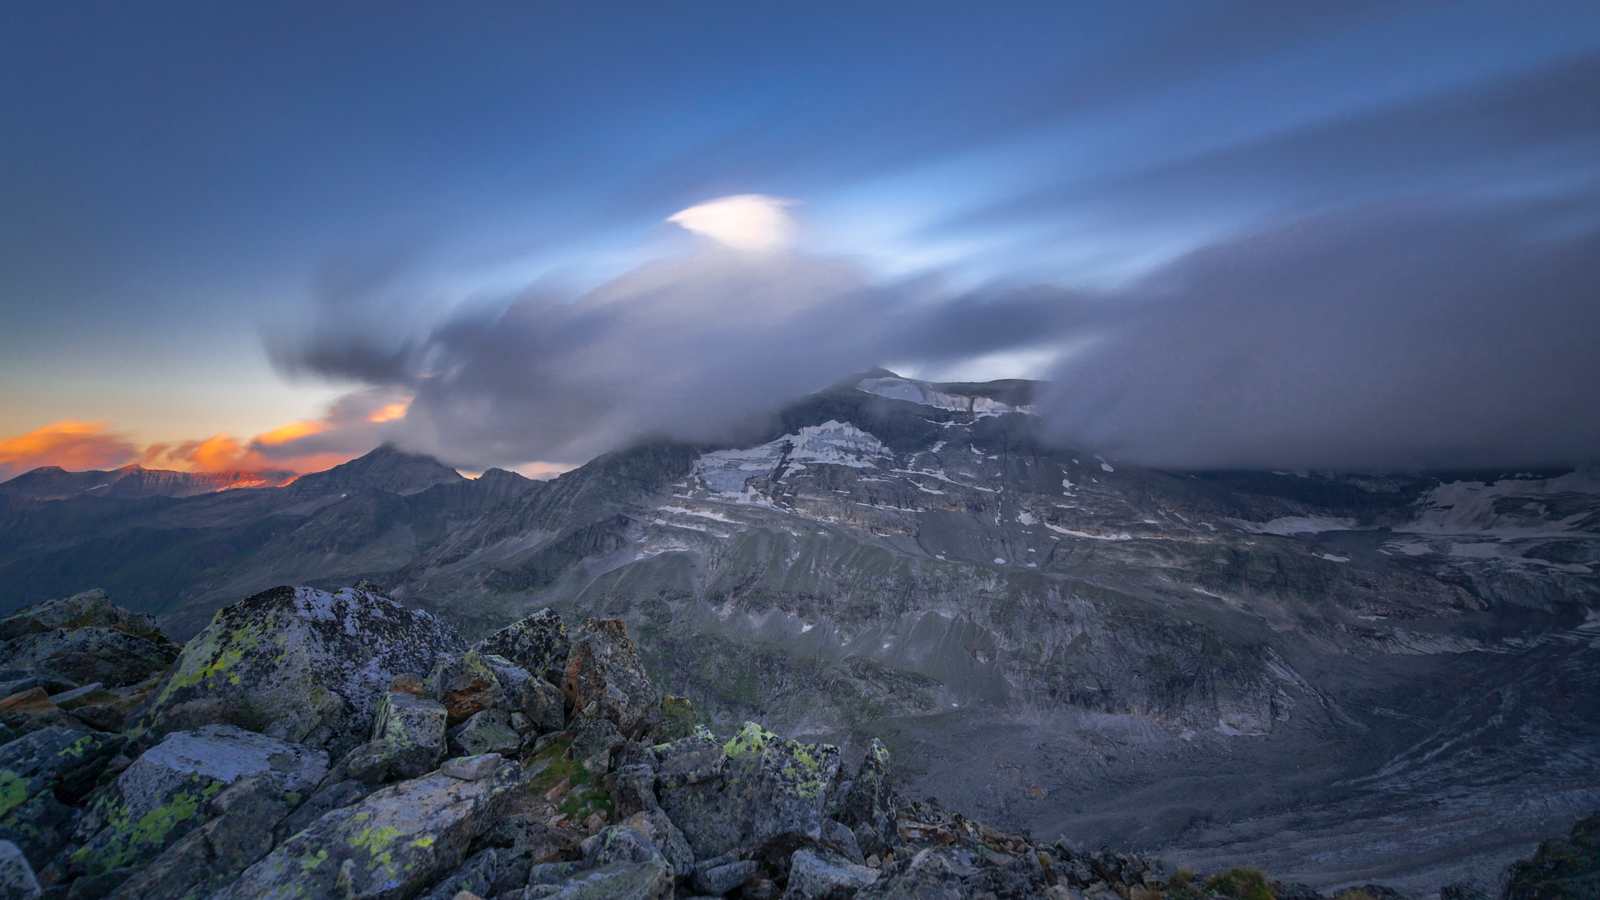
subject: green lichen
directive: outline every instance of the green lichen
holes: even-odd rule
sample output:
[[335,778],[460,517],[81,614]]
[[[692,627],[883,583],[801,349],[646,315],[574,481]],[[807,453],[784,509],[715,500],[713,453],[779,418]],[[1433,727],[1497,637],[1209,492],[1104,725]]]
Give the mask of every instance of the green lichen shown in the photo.
[[83,735],[56,753],[60,757],[71,757],[81,759],[90,747],[96,743],[92,735]]
[[219,634],[220,622],[215,617],[210,627],[187,648],[180,660],[180,668],[170,677],[155,705],[160,706],[177,690],[213,683],[220,677],[233,685],[241,684],[239,674],[233,670],[241,661],[253,655],[263,639],[260,625],[250,623]]
[[374,862],[387,871],[393,871],[395,867],[392,850],[392,846],[401,833],[398,829],[392,826],[383,826],[375,828],[364,828],[349,841],[352,846],[366,851]]
[[776,735],[754,722],[746,722],[740,731],[723,745],[724,753],[732,759],[763,752],[768,744],[777,739]]
[[84,866],[94,875],[122,867],[157,852],[169,843],[176,829],[195,818],[203,802],[216,794],[222,787],[221,782],[212,782],[199,791],[178,791],[166,802],[132,820],[126,807],[119,802],[107,802],[99,810],[106,817],[107,825],[96,840],[74,852],[72,860]]
[[312,872],[322,865],[328,858],[328,852],[326,848],[318,850],[316,854],[308,856],[302,859],[300,863],[300,869],[302,873],[308,874]]
[[10,811],[24,803],[29,796],[28,781],[9,769],[0,769],[0,817],[7,815]]
[[429,849],[434,845],[436,838],[431,835],[427,835],[415,839],[410,842],[410,846],[421,849]]

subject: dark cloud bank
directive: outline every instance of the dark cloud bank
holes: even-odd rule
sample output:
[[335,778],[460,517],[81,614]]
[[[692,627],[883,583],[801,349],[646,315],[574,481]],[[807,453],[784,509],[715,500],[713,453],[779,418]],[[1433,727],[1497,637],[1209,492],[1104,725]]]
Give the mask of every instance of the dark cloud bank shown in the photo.
[[798,255],[759,257],[712,253],[647,265],[579,297],[533,293],[404,331],[376,304],[345,300],[309,334],[280,330],[268,343],[282,369],[416,393],[398,439],[462,465],[574,462],[648,436],[708,442],[740,437],[782,403],[881,362],[950,363],[1000,351],[1073,346],[1052,373],[1042,409],[1053,436],[1127,460],[1172,467],[1243,466],[1353,468],[1561,464],[1600,457],[1600,230],[1593,193],[1559,200],[1381,205],[1303,218],[1203,247],[1118,290],[1091,293],[1050,286],[947,293],[935,278],[884,283],[849,262]]

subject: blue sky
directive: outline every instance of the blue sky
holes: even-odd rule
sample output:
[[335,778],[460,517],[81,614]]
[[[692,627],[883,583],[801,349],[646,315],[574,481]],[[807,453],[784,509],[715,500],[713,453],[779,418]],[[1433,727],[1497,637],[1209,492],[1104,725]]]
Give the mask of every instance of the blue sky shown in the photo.
[[1111,291],[1198,247],[1296,216],[1424,196],[1514,196],[1588,190],[1597,177],[1595,124],[1578,105],[1600,49],[1600,14],[1592,3],[1436,4],[696,4],[677,8],[538,4],[8,4],[1,13],[0,296],[7,326],[0,330],[0,436],[66,419],[103,421],[137,444],[228,434],[244,439],[289,421],[322,417],[329,403],[367,385],[350,378],[309,376],[270,357],[262,336],[327,315],[326,305],[381,288],[386,322],[425,322],[544,283],[582,292],[653,260],[693,252],[697,239],[664,221],[677,211],[721,196],[754,193],[792,199],[803,252],[844,257],[887,279],[934,272],[949,285],[1038,282]]

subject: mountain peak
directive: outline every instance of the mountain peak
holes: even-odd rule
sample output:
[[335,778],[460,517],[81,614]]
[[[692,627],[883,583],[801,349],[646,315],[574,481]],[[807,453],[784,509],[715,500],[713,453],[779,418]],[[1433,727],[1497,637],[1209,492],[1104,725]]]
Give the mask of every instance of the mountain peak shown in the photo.
[[384,443],[365,454],[326,471],[303,476],[294,485],[301,490],[329,491],[333,490],[372,489],[399,494],[417,493],[435,485],[453,483],[465,480],[461,474],[430,456],[404,451],[390,443]]

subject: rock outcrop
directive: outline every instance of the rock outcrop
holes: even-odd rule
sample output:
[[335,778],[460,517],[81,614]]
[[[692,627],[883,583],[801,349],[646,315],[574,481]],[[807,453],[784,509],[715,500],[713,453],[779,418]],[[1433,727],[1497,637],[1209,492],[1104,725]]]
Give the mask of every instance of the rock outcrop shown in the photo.
[[[71,723],[76,698],[47,691],[54,674],[31,686],[70,724],[43,724],[0,745],[0,893],[7,897],[425,898],[429,900],[720,897],[810,900],[849,898],[1049,898],[1053,900],[1317,900],[1321,894],[1243,869],[1197,878],[1133,853],[1092,853],[987,827],[928,801],[906,802],[897,795],[888,747],[869,739],[856,766],[833,744],[785,738],[752,721],[720,737],[696,719],[693,705],[658,692],[620,622],[590,619],[571,636],[553,613],[542,612],[467,650],[449,627],[369,591],[282,588],[230,606],[182,652],[144,718],[123,733]],[[1594,897],[1598,817],[1511,871],[1508,898]],[[1377,885],[1343,897],[1401,897]],[[557,645],[569,648],[560,666],[549,657]]]
[[173,672],[163,685],[145,723],[155,735],[221,721],[287,740],[340,752],[356,744],[371,725],[374,709],[395,676],[427,674],[441,655],[460,649],[461,639],[439,619],[369,591],[347,588],[334,594],[305,587],[268,590],[218,612],[209,626],[186,645]]

